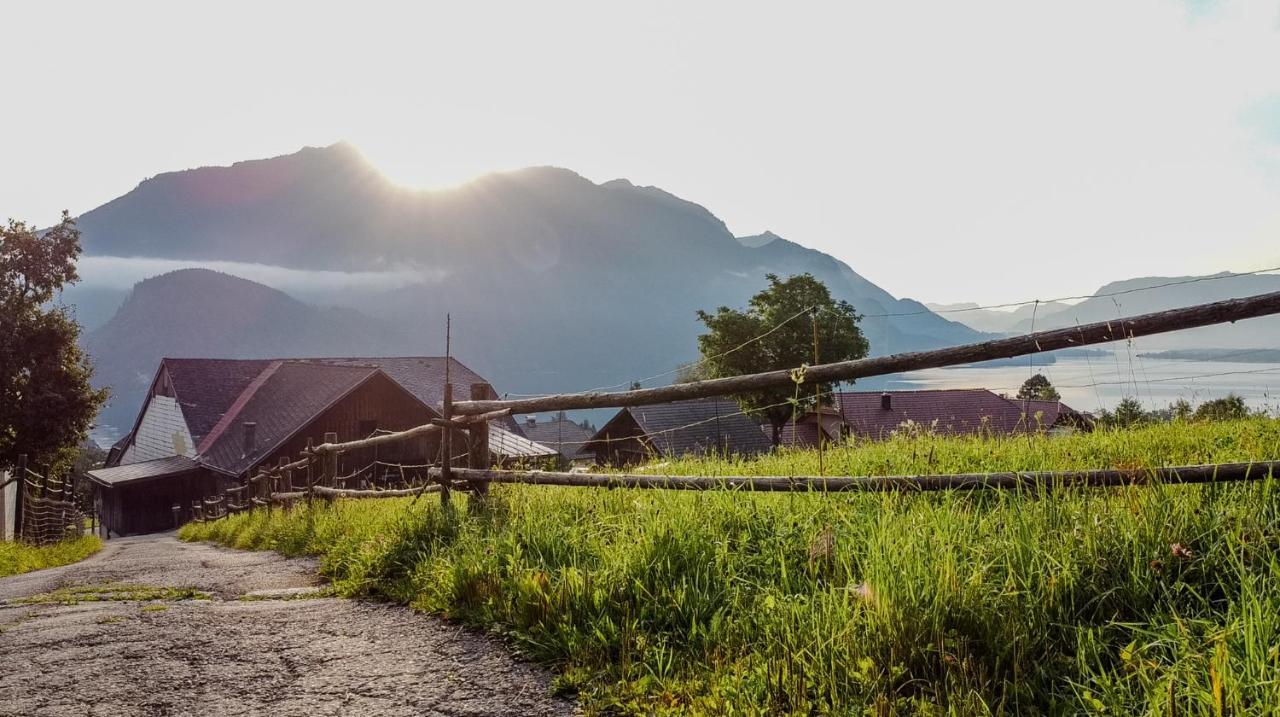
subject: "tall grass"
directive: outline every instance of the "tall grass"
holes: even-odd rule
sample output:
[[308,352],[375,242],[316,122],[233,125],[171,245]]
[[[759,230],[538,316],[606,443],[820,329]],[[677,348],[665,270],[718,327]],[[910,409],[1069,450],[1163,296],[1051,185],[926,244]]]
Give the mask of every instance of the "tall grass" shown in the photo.
[[4,577],[46,568],[55,567],[81,561],[102,549],[102,541],[95,536],[85,536],[47,546],[37,547],[18,542],[0,541],[0,577]]
[[[1276,482],[1272,478],[1247,484],[1021,492],[853,495],[710,493],[496,486],[484,508],[442,509],[435,501],[342,501],[268,515],[262,511],[183,529],[182,537],[322,557],[322,568],[343,594],[380,596],[503,634],[526,655],[557,668],[559,688],[580,690],[587,710],[651,713],[1158,714],[1266,714],[1280,704],[1280,507]],[[1170,424],[1077,436],[981,439],[918,436],[828,450],[827,474],[904,473],[1143,466],[1280,458],[1280,421],[1257,419],[1221,424]],[[685,460],[662,467],[663,472],[714,475],[817,473],[813,452],[787,452],[753,461]]]

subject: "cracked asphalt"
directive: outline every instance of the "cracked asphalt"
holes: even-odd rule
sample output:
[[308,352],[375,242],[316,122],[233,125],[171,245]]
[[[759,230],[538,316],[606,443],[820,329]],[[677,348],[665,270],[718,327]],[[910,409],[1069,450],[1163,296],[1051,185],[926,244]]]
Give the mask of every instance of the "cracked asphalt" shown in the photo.
[[[274,553],[234,551],[160,535],[111,540],[98,555],[78,564],[0,579],[0,715],[564,715],[576,713],[574,703],[548,695],[549,673],[514,658],[501,642],[391,604],[304,596],[318,584],[314,560],[284,558]],[[109,584],[197,588],[212,595],[212,600],[123,601],[25,604],[17,601],[63,588]],[[238,599],[251,592],[259,599]]]

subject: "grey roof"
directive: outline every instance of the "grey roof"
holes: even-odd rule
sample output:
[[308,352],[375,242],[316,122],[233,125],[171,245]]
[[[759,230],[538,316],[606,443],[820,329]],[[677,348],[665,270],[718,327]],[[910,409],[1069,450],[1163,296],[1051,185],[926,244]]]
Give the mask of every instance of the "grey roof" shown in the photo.
[[707,398],[622,409],[631,415],[644,432],[655,449],[665,457],[676,457],[687,454],[715,453],[721,451],[734,454],[751,455],[769,451],[773,444],[755,421],[743,414],[738,404],[730,399]]
[[91,470],[87,473],[93,481],[101,485],[111,487],[193,472],[200,469],[200,464],[194,460],[185,456],[173,456],[154,460],[114,467]]
[[584,454],[585,445],[592,437],[591,431],[567,419],[554,419],[545,421],[538,420],[532,426],[526,421],[517,421],[521,431],[525,436],[532,440],[557,450],[564,458],[571,459]]
[[554,448],[532,441],[520,435],[507,430],[491,420],[490,424],[490,452],[502,458],[550,458],[556,456],[557,452]]

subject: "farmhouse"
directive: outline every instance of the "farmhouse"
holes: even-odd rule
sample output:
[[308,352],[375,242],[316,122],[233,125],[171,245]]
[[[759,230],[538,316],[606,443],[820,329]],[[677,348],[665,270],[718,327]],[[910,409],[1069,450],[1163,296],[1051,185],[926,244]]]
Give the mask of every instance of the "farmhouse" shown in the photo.
[[[105,467],[88,473],[96,486],[95,500],[107,534],[124,535],[170,529],[183,520],[191,503],[238,483],[261,467],[296,457],[309,440],[319,444],[326,433],[336,433],[339,441],[356,440],[378,432],[406,430],[441,416],[446,363],[444,358],[415,357],[386,359],[353,358],[252,360],[214,359],[163,359],[131,432],[110,450]],[[391,463],[426,464],[439,457],[441,438],[434,434],[423,439],[343,454],[343,465],[352,469],[379,460]],[[503,425],[491,425],[496,444],[516,452],[555,453],[526,440],[505,440],[511,431]],[[474,372],[451,358],[448,377],[457,388],[484,381]]]
[[768,452],[772,443],[757,422],[742,413],[737,403],[729,399],[707,398],[623,409],[590,438],[586,448],[600,465],[631,465],[655,458],[672,458],[693,454],[719,454],[752,455]]
[[1006,398],[985,389],[943,389],[935,390],[868,392],[840,392],[835,394],[833,404],[805,414],[784,428],[782,440],[785,445],[811,446],[816,444],[821,430],[824,441],[836,441],[852,435],[871,440],[882,440],[910,425],[945,434],[1007,434],[1020,432],[1076,429],[1089,430],[1093,425],[1087,416],[1058,401],[1020,400]]

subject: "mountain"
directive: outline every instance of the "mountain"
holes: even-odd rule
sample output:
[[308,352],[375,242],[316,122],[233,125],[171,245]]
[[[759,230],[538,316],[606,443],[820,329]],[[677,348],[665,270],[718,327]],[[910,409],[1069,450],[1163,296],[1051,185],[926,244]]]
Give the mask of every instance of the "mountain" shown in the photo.
[[[1205,276],[1145,277],[1113,282],[1100,287],[1093,297],[1073,306],[1036,319],[1035,328],[1039,330],[1058,328],[1210,302],[1280,291],[1280,274],[1236,275],[1224,272]],[[1137,345],[1144,350],[1225,349],[1266,348],[1280,345],[1280,317],[1273,316],[1140,338]],[[1030,319],[1024,319],[1010,329],[1023,334],[1031,329]]]
[[[146,180],[131,192],[77,218],[86,255],[215,266],[281,288],[300,301],[354,309],[409,338],[405,353],[443,354],[445,315],[452,315],[454,352],[504,390],[530,393],[622,384],[664,371],[696,358],[697,310],[740,305],[766,285],[765,274],[812,273],[866,316],[862,323],[875,353],[923,349],[981,339],[975,330],[935,315],[919,303],[894,297],[837,259],[769,233],[738,239],[708,209],[659,189],[617,180],[596,184],[568,170],[548,166],[490,175],[451,190],[410,190],[387,181],[351,145],[339,144],[275,158],[162,174]],[[210,326],[183,351],[266,355],[285,345],[267,329],[271,321],[246,334],[238,327]],[[143,332],[151,355],[175,341],[171,328],[126,318],[142,286],[114,320],[94,333],[94,354]],[[172,290],[197,305],[209,287],[198,283]],[[323,353],[371,353],[353,336],[346,351],[325,343]],[[204,310],[222,313],[246,309],[213,303]],[[197,276],[178,273],[167,280],[176,287]],[[305,321],[292,333],[306,350]],[[127,370],[146,373],[155,367],[143,361]],[[223,340],[220,331],[232,331],[242,338]]]
[[994,333],[1008,333],[1024,321],[1029,323],[1034,315],[1037,324],[1047,317],[1070,308],[1069,304],[1058,302],[1043,302],[1038,305],[1032,304],[1024,304],[1012,310],[983,309],[975,302],[948,304],[926,303],[927,308],[978,331]]
[[321,309],[304,303],[274,289],[244,279],[204,269],[183,269],[138,282],[111,320],[85,336],[84,343],[95,364],[95,383],[113,388],[110,403],[98,420],[126,431],[162,357],[207,357],[252,358],[398,353],[410,344],[398,331],[349,309]]

